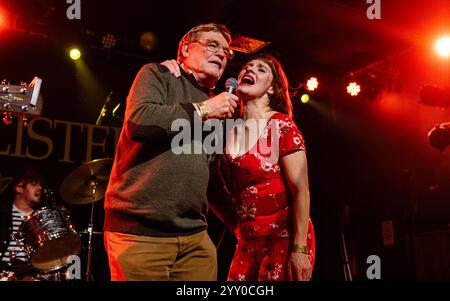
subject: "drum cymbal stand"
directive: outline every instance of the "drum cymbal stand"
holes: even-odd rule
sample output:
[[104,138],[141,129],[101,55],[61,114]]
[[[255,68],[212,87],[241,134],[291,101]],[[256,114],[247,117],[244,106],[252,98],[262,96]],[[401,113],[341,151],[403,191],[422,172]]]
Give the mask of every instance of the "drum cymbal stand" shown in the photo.
[[86,277],[86,281],[91,281],[91,277],[92,255],[92,239],[93,235],[94,219],[94,207],[96,199],[97,185],[98,183],[95,175],[91,169],[91,175],[89,179],[91,190],[92,188],[92,200],[91,205],[90,220],[88,226],[88,243],[87,258]]

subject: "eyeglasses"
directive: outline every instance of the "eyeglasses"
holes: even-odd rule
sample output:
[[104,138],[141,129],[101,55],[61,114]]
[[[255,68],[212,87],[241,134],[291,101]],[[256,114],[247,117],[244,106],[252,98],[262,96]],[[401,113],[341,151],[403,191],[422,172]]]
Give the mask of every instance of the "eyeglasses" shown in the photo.
[[203,46],[209,51],[213,53],[217,53],[221,48],[228,60],[229,60],[233,59],[234,55],[234,53],[231,49],[218,45],[218,43],[213,41],[208,41],[202,42],[199,40],[195,41],[191,43],[197,43]]

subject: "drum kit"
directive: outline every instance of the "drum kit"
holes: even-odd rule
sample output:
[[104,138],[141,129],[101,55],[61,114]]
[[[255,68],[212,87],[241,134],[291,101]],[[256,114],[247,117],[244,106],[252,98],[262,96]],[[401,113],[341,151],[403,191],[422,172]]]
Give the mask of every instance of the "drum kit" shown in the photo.
[[[88,239],[85,248],[87,252],[86,269],[86,281],[91,281],[92,261],[92,239],[94,234],[99,234],[94,232],[94,206],[96,202],[104,198],[113,160],[108,158],[94,160],[80,166],[69,174],[64,180],[59,189],[59,194],[63,201],[71,205],[83,205],[90,204],[90,217],[87,230],[77,232],[69,213],[65,206],[49,205],[33,212],[22,224],[13,238],[18,244],[23,246],[29,259],[28,270],[34,270],[34,276],[24,280],[68,280],[65,274],[68,264],[68,260],[71,256],[78,255],[83,247],[82,234],[86,234]],[[8,280],[15,279],[10,273]]]

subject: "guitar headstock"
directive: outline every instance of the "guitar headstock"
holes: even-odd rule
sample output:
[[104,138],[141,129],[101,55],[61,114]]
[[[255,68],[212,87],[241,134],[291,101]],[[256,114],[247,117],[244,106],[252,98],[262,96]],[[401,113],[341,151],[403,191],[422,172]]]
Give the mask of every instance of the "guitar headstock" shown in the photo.
[[21,115],[25,116],[32,115],[38,116],[41,115],[43,104],[42,98],[40,95],[40,91],[42,83],[42,79],[35,77],[30,85],[22,84],[18,86],[16,85],[9,85],[4,81],[0,83],[0,112],[15,115]]

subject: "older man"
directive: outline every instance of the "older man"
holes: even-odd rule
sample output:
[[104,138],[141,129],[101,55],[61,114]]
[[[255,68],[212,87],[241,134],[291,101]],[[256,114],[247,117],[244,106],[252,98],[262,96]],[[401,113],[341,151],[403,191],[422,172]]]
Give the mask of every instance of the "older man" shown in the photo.
[[[216,248],[206,232],[207,192],[210,159],[207,154],[177,154],[171,150],[171,140],[177,133],[171,130],[173,121],[182,119],[194,124],[195,118],[199,122],[212,118],[230,118],[236,109],[237,96],[224,92],[214,97],[212,91],[222,74],[228,61],[232,56],[229,46],[231,39],[230,33],[222,24],[202,24],[191,29],[179,43],[178,54],[182,75],[176,79],[165,66],[158,64],[146,64],[139,72],[128,96],[124,124],[117,148],[116,155],[105,199],[105,246],[108,254],[112,280],[217,280]],[[192,139],[191,146],[202,142]]]

